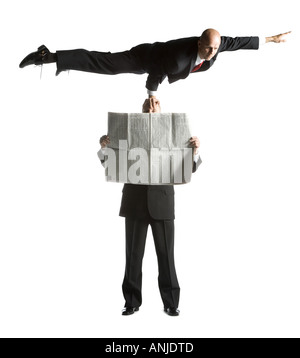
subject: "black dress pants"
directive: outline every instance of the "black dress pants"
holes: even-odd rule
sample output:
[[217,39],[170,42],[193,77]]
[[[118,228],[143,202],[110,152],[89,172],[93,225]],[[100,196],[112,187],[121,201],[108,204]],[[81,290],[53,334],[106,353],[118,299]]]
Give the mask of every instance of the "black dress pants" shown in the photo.
[[106,52],[88,51],[84,49],[57,51],[57,74],[65,70],[77,70],[101,74],[114,75],[124,73],[144,74],[146,71],[143,64],[143,57],[147,55],[149,51],[150,45],[144,44],[146,45],[140,45],[128,51],[118,52],[116,53]]
[[148,226],[151,225],[158,262],[158,268],[159,272],[158,281],[161,297],[165,308],[172,307],[178,308],[179,300],[180,290],[175,269],[174,256],[174,220],[154,220],[149,215],[147,218],[139,219],[126,218],[126,264],[124,280],[122,287],[125,300],[125,307],[139,307],[142,303],[142,263],[144,252]]

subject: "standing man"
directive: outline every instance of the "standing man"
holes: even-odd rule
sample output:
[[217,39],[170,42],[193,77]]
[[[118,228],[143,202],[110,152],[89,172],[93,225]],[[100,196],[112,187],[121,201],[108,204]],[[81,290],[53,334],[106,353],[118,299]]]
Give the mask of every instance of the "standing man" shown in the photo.
[[278,43],[285,41],[285,37],[289,32],[269,37],[262,38],[256,37],[231,37],[221,36],[217,30],[213,29],[207,29],[198,37],[183,38],[166,42],[156,42],[152,44],[142,44],[134,47],[127,51],[115,53],[90,51],[82,49],[63,51],[59,51],[52,53],[43,45],[39,47],[37,52],[34,52],[25,57],[20,64],[20,68],[33,64],[40,65],[40,64],[57,62],[57,74],[65,70],[77,70],[110,75],[125,73],[143,74],[148,72],[148,77],[146,83],[147,92],[150,97],[155,95],[160,83],[167,77],[170,83],[183,79],[194,73],[208,70],[215,62],[220,52],[244,49],[253,49],[257,50],[263,43],[273,42]]
[[[126,263],[125,274],[122,287],[125,300],[125,307],[122,313],[124,315],[130,315],[138,311],[142,303],[142,263],[148,227],[150,225],[152,229],[158,261],[159,275],[158,280],[160,292],[164,307],[164,311],[171,316],[178,316],[179,312],[178,308],[180,291],[175,268],[174,255],[174,190],[173,185],[153,185],[125,184],[123,188],[123,193],[119,215],[125,217],[126,247]],[[143,113],[150,113],[161,112],[159,100],[152,98],[146,100],[143,106]],[[190,144],[194,149],[194,160],[193,171],[194,173],[202,162],[197,152],[200,145],[199,141],[197,137],[190,138]],[[102,136],[100,142],[103,153],[105,156],[105,148],[109,142],[109,136]]]

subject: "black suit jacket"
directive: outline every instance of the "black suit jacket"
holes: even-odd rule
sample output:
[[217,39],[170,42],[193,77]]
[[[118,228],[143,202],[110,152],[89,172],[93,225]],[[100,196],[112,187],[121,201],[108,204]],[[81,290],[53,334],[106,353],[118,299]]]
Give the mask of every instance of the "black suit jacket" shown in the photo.
[[[154,91],[156,91],[160,83],[167,77],[170,84],[181,79],[184,79],[189,76],[194,66],[197,57],[198,49],[198,43],[199,37],[191,37],[163,42],[157,42],[153,44],[143,44],[135,47],[130,50],[137,56],[139,57],[146,72],[149,73],[146,84],[147,89]],[[209,61],[205,61],[198,71],[192,73],[194,73],[208,70],[213,65],[217,58],[219,53],[225,51],[233,51],[241,49],[259,49],[259,37],[236,37],[236,38],[221,36],[221,43],[216,55]]]
[[120,211],[119,215],[125,217],[137,219],[147,217],[149,213],[152,218],[158,220],[170,220],[175,218],[174,207],[174,190],[173,185],[148,185],[128,184],[124,184]]
[[[120,211],[119,214],[120,216],[138,219],[147,217],[149,213],[151,217],[156,220],[172,220],[175,218],[174,199],[174,189],[173,185],[150,185],[128,184],[124,184]],[[198,162],[194,162],[193,169],[194,173],[202,162],[199,156]]]
[[[167,76],[170,83],[186,78],[191,73],[197,57],[198,47],[198,37],[190,37],[164,42],[158,42],[151,44],[142,44],[132,48],[131,50],[118,53],[87,51],[82,49],[62,51],[57,51],[57,74],[62,71],[71,69],[111,75],[121,73],[131,73],[142,74],[146,72],[149,74],[146,83],[146,88],[155,92],[160,84]],[[258,49],[259,45],[259,37],[238,37],[234,38],[222,36],[220,46],[216,55],[210,61],[206,61],[197,72],[206,71],[213,65],[216,60],[219,53],[225,51],[233,51],[241,49]]]

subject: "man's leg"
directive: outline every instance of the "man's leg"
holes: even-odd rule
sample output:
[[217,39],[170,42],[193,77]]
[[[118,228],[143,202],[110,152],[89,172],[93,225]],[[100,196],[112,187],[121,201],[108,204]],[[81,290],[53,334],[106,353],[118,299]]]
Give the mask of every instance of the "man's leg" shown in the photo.
[[83,49],[79,49],[62,51],[58,51],[55,53],[50,52],[48,48],[43,45],[39,47],[37,51],[29,54],[22,60],[19,66],[22,68],[33,64],[38,65],[56,62],[57,64],[57,74],[65,70],[76,70],[111,75],[125,73],[144,74],[146,71],[142,62],[145,56],[147,58],[151,47],[149,44],[143,44],[131,49],[132,50],[114,53],[108,52],[87,51]]
[[159,272],[158,283],[159,281],[159,287],[164,306],[164,308],[177,308],[179,303],[180,289],[178,282],[175,268],[174,255],[174,220],[151,220],[150,224],[151,224],[155,245],[158,260]]
[[146,238],[149,221],[148,219],[134,219],[126,218],[126,263],[125,274],[122,287],[125,300],[125,307],[139,307],[142,303],[142,295],[141,291],[142,283],[142,262],[144,254]]
[[83,49],[76,49],[78,50],[58,51],[56,53],[57,61],[57,74],[65,70],[77,70],[102,74],[113,75],[123,73],[130,73],[141,74],[145,73],[139,58],[131,51],[127,51],[115,53],[105,52],[88,51]]

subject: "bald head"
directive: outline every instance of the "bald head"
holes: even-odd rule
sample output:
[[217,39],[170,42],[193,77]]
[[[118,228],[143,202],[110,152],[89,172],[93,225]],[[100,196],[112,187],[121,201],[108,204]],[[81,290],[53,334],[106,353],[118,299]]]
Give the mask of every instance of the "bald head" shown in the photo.
[[216,40],[220,40],[220,35],[218,31],[214,29],[206,29],[202,34],[200,38],[202,40],[208,42]]
[[201,59],[209,61],[212,57],[214,57],[221,43],[221,37],[218,31],[214,29],[206,29],[202,34],[198,41],[198,53]]

